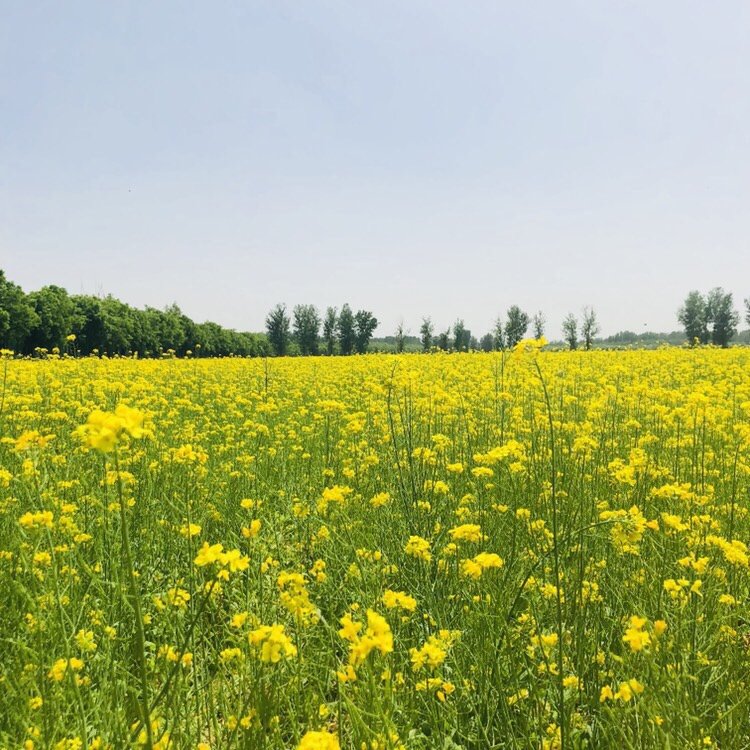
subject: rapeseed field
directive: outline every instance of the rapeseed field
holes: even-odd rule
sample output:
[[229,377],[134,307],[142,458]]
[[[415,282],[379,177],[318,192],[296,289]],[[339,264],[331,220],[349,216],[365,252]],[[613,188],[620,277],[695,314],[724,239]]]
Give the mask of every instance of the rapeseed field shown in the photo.
[[511,353],[288,358],[265,360],[4,359],[0,364],[0,748],[70,750],[125,747],[274,750],[520,748],[750,748],[750,350],[701,348],[610,352],[549,352],[525,341]]

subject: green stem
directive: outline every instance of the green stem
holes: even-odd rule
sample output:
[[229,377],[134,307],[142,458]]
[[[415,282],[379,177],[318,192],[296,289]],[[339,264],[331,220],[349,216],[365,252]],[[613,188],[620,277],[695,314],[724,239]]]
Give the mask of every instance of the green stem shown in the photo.
[[148,750],[152,750],[154,742],[150,717],[147,669],[145,651],[145,637],[140,600],[136,579],[129,537],[125,501],[123,494],[118,453],[115,449],[115,463],[120,511],[120,528],[124,562],[128,578],[130,600],[135,616],[136,655],[141,683],[140,707],[142,716],[141,720],[146,729]]

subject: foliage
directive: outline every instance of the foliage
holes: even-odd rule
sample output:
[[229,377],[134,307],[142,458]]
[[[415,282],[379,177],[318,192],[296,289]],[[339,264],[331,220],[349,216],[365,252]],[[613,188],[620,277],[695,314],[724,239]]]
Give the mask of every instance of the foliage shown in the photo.
[[492,333],[488,333],[483,335],[479,343],[479,350],[486,352],[492,352],[495,348],[495,338]]
[[532,324],[533,338],[540,339],[544,337],[545,330],[546,318],[542,311],[538,311],[532,318]]
[[501,318],[498,317],[495,323],[493,333],[493,348],[497,351],[505,350],[505,334],[503,324]]
[[30,334],[39,324],[39,318],[34,308],[20,287],[6,279],[4,272],[0,268],[0,347],[16,351],[22,351]]
[[336,307],[328,306],[323,322],[323,339],[325,344],[327,356],[332,356],[335,350],[338,318]]
[[591,349],[594,338],[598,335],[600,328],[595,311],[592,307],[588,306],[583,308],[581,324],[581,335],[583,339],[584,347],[587,351]]
[[319,336],[321,321],[316,308],[312,305],[295,305],[293,312],[293,321],[294,337],[299,347],[300,354],[305,355],[317,355],[319,352]]
[[523,312],[517,305],[512,305],[507,312],[507,319],[504,330],[505,344],[510,350],[525,337],[529,325],[530,319],[527,313]]
[[720,287],[716,287],[705,296],[695,290],[690,292],[678,312],[678,319],[684,327],[687,339],[691,346],[697,343],[706,344],[710,341],[715,345],[724,348],[728,347],[729,342],[737,333],[740,317],[734,307],[732,294],[726,292]]
[[355,339],[355,346],[357,353],[363,354],[367,351],[370,340],[374,332],[378,325],[378,321],[371,312],[364,310],[358,310],[354,317]]
[[88,295],[69,295],[62,287],[48,286],[26,296],[18,285],[8,282],[0,269],[0,347],[22,354],[46,353],[57,350],[86,356],[96,354],[153,356],[176,355],[241,356],[259,356],[269,352],[264,336],[226,329],[214,323],[196,324],[173,303],[163,310],[147,307],[143,310],[132,307],[111,296],[101,298]]
[[711,338],[714,345],[726,348],[729,342],[737,333],[740,317],[734,307],[732,294],[726,292],[720,287],[716,287],[709,292],[706,299],[707,318],[711,325]]
[[706,300],[700,292],[693,290],[688,295],[685,301],[678,312],[678,320],[683,325],[687,339],[691,346],[696,343],[705,344],[709,342],[709,331],[708,327],[709,319]]
[[453,347],[455,351],[460,352],[468,351],[471,340],[471,332],[466,327],[463,320],[458,320],[454,323],[453,330]]
[[269,313],[266,319],[266,330],[267,336],[272,352],[276,356],[285,356],[288,352],[291,338],[290,333],[290,319],[286,312],[286,305],[279,303]]
[[562,326],[564,338],[570,350],[576,350],[578,343],[578,322],[575,316],[570,312],[563,321]]
[[420,338],[423,352],[428,352],[432,348],[434,329],[432,321],[428,316],[422,319],[422,324],[420,328]]
[[449,328],[437,335],[436,344],[437,348],[443,351],[448,351],[451,345],[450,333],[451,333]]
[[406,333],[403,321],[400,321],[397,327],[395,338],[396,349],[396,353],[403,353],[405,348]]
[[354,352],[356,340],[355,322],[354,315],[349,304],[345,302],[338,317],[337,326],[339,348],[341,355],[349,355]]

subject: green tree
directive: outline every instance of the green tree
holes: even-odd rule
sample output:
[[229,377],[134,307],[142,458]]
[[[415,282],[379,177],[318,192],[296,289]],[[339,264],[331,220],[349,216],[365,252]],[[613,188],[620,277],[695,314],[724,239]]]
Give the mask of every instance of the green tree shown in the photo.
[[355,341],[356,351],[361,354],[366,352],[373,334],[378,325],[378,321],[370,311],[360,310],[354,315],[355,329]]
[[338,316],[336,308],[329,306],[326,311],[325,317],[323,321],[323,337],[326,347],[326,353],[330,356],[334,354],[336,338]]
[[563,321],[562,326],[564,339],[568,345],[570,350],[574,350],[577,349],[578,343],[578,323],[576,317],[570,312]]
[[105,333],[104,352],[111,354],[126,354],[133,350],[137,334],[137,327],[134,314],[131,307],[110,295],[100,301]]
[[734,307],[732,292],[726,292],[719,286],[710,291],[706,299],[707,320],[711,323],[711,340],[714,345],[726,348],[731,340],[737,333],[740,317]]
[[471,335],[470,331],[466,327],[463,320],[459,319],[454,323],[453,330],[454,342],[453,346],[455,351],[462,352],[468,351],[470,345]]
[[582,311],[581,334],[583,339],[584,347],[587,351],[590,350],[594,339],[599,332],[600,328],[595,311],[591,306],[585,306]]
[[28,353],[38,347],[50,350],[56,348],[63,349],[66,337],[73,331],[75,307],[65,288],[54,285],[49,285],[29,294],[28,299],[37,316],[38,321],[28,335],[25,348]]
[[451,342],[450,339],[450,328],[449,328],[439,334],[436,341],[436,344],[439,349],[443,351],[447,351],[450,347]]
[[505,327],[505,342],[507,347],[511,349],[524,338],[530,321],[528,314],[522,311],[517,305],[512,305],[507,312],[507,321]]
[[101,351],[104,347],[105,335],[104,320],[100,300],[96,297],[85,295],[76,295],[71,297],[74,307],[73,332],[76,336],[76,346],[80,354],[89,355],[95,350]]
[[312,305],[295,305],[293,312],[293,317],[294,321],[293,325],[294,335],[302,355],[317,355],[319,352],[319,334],[321,321],[317,309]]
[[539,311],[532,317],[532,322],[533,334],[535,339],[539,339],[544,336],[544,332],[546,321],[543,311]]
[[423,352],[427,352],[431,349],[433,342],[433,335],[434,329],[432,321],[428,316],[422,319],[422,324],[420,328],[420,338]]
[[495,344],[495,336],[491,333],[487,333],[480,339],[479,346],[480,349],[485,352],[490,352],[494,350]]
[[683,325],[688,342],[692,346],[697,342],[703,344],[707,344],[709,339],[708,320],[708,310],[707,301],[699,291],[693,290],[688,295],[683,304],[678,311],[678,320]]
[[342,307],[337,323],[337,329],[340,353],[343,355],[350,355],[354,350],[356,339],[355,322],[354,315],[348,303],[345,303]]
[[285,356],[288,352],[290,340],[290,319],[286,312],[286,306],[283,304],[277,304],[275,308],[268,313],[266,320],[266,330],[272,353],[276,356]]
[[501,351],[505,349],[505,336],[503,324],[501,319],[499,316],[495,322],[493,333],[493,346],[495,351]]
[[6,279],[4,272],[0,269],[0,347],[20,352],[25,348],[26,340],[30,333],[39,323],[39,318],[32,305],[20,286]]
[[395,336],[396,353],[403,353],[405,345],[405,341],[406,333],[404,326],[403,320],[398,324]]
[[746,311],[745,316],[745,320],[749,327],[750,325],[750,297],[749,297],[744,300]]

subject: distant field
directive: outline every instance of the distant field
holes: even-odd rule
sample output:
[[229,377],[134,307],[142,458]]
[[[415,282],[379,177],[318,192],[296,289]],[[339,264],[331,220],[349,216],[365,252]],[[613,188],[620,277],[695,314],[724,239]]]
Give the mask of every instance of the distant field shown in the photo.
[[750,349],[676,349],[624,352],[539,352],[533,346],[510,354],[402,355],[262,360],[0,360],[0,748],[304,748],[666,748],[750,748]]

